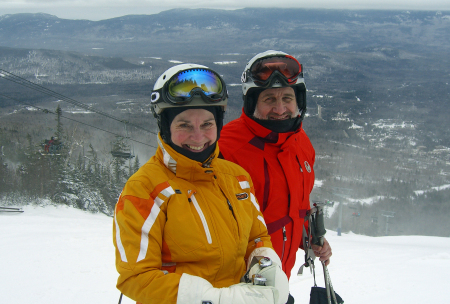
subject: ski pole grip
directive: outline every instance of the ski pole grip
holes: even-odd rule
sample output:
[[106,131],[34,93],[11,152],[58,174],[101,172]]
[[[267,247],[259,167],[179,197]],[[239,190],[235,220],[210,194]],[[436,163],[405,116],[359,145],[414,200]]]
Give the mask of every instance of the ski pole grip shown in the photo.
[[324,221],[324,219],[323,206],[322,206],[315,204],[316,210],[314,213],[312,224],[313,226],[311,230],[312,234],[312,243],[316,245],[323,246],[323,239],[326,232]]

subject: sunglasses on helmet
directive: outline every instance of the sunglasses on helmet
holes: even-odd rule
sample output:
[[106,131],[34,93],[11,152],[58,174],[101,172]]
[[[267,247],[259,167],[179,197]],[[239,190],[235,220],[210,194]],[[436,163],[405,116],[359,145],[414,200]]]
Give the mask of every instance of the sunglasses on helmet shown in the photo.
[[258,60],[253,63],[249,70],[249,77],[251,77],[254,82],[260,85],[264,85],[277,75],[281,76],[286,82],[290,85],[295,83],[298,77],[302,72],[302,65],[292,56],[287,55],[285,56],[278,56],[263,58]]
[[[225,83],[219,75],[213,71],[206,69],[195,68],[193,69],[185,70],[178,73],[171,77],[166,83],[162,89],[162,96],[165,101],[175,105],[180,105],[188,103],[197,95],[201,96],[204,101],[208,103],[216,103],[222,101],[227,95]],[[159,93],[154,92],[152,95],[152,102],[157,102]]]

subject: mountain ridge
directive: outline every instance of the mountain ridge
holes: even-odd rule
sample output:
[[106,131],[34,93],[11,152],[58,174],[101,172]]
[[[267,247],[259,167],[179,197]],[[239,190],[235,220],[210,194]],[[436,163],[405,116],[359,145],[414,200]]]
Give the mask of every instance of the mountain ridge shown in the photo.
[[[449,50],[449,39],[450,12],[420,11],[328,10],[246,8],[234,11],[199,9],[174,9],[151,15],[130,15],[97,21],[61,19],[55,16],[46,14],[13,14],[0,16],[0,44],[4,46],[19,47],[47,48],[65,50],[69,49],[92,54],[94,45],[102,45],[106,48],[100,54],[108,56],[122,56],[127,53],[134,56],[142,56],[162,48],[171,53],[177,53],[170,46],[187,47],[191,52],[205,53],[204,48],[217,53],[226,50],[242,53],[254,49],[262,50],[278,43],[288,50],[297,48],[330,50],[345,49],[346,43],[351,45],[351,49],[359,50],[381,42],[396,45],[400,42],[407,44],[412,49],[422,50],[428,48],[431,40],[438,46]],[[341,40],[345,31],[345,43]]]

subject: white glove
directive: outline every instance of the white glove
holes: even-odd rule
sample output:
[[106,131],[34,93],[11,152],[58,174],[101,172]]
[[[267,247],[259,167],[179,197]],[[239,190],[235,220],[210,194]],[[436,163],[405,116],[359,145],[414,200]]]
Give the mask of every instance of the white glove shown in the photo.
[[200,277],[191,275],[184,273],[180,280],[177,299],[177,304],[273,304],[284,303],[287,301],[281,302],[279,301],[278,290],[271,286],[260,286],[244,283],[235,284],[227,288],[215,288],[206,280]]
[[275,304],[283,304],[287,302],[289,295],[289,283],[288,279],[286,275],[283,271],[281,267],[281,260],[273,249],[266,247],[261,247],[255,249],[251,254],[249,260],[250,263],[254,256],[262,256],[270,258],[273,265],[263,268],[258,264],[253,265],[249,272],[248,276],[250,280],[256,273],[260,275],[266,279],[266,286],[273,286],[278,290],[279,296],[278,302],[275,302]]

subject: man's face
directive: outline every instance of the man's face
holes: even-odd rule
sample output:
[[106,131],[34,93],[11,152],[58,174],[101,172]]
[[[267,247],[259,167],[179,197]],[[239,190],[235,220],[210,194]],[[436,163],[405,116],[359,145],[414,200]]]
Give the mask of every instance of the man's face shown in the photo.
[[293,88],[289,87],[284,87],[282,88],[275,88],[267,89],[260,93],[253,116],[258,119],[267,120],[283,120],[291,118],[295,118],[298,114],[298,108],[295,95]]

